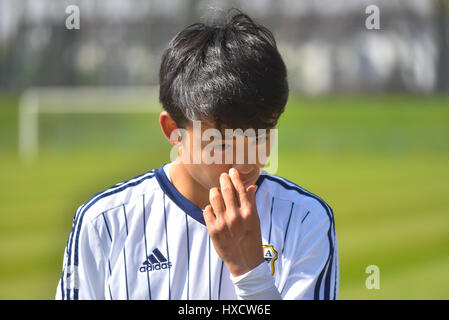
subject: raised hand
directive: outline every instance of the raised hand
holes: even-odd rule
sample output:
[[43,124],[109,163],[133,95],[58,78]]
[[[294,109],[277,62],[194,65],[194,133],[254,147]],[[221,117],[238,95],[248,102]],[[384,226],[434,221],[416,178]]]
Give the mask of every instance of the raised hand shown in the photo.
[[215,249],[218,254],[225,263],[233,276],[239,276],[251,270],[264,261],[263,256],[262,242],[259,218],[256,205],[255,193],[258,186],[251,185],[246,190],[235,168],[231,168],[228,173],[222,173],[220,177],[220,188],[215,187],[210,190],[209,198],[210,204],[206,206],[203,213],[206,224]]

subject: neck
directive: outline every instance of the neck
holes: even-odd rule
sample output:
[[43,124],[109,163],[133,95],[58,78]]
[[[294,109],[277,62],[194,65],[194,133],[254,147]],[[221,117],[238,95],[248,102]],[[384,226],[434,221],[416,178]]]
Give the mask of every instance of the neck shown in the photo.
[[176,161],[171,165],[169,172],[172,183],[174,186],[183,196],[201,209],[204,209],[209,203],[209,190],[206,189],[194,179],[190,175],[186,169],[183,163]]

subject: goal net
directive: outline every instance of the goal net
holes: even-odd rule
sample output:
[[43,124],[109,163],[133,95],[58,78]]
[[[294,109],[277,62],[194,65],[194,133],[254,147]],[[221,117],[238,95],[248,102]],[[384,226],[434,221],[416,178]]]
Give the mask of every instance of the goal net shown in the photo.
[[[75,142],[86,145],[108,141],[113,143],[121,137],[129,144],[137,138],[139,130],[143,131],[148,127],[143,120],[148,121],[148,114],[154,114],[161,111],[158,99],[158,86],[144,87],[36,87],[26,90],[21,96],[19,105],[18,146],[20,158],[26,163],[32,163],[38,156],[40,145],[51,139],[51,146],[60,145],[65,145],[70,148]],[[144,135],[148,135],[148,131]]]

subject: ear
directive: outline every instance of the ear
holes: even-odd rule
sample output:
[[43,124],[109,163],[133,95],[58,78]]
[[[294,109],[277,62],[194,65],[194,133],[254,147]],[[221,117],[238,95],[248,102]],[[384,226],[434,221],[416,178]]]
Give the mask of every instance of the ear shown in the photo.
[[181,140],[181,132],[179,132],[178,127],[176,123],[168,112],[164,110],[164,111],[161,112],[159,117],[159,121],[163,134],[172,145],[178,145]]

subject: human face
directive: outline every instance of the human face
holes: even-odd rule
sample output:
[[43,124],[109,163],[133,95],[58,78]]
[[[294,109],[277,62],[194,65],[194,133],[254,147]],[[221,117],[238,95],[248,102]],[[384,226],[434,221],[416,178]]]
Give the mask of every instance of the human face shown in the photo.
[[270,135],[270,130],[233,130],[226,128],[220,132],[209,125],[202,123],[199,124],[194,122],[192,126],[186,127],[183,131],[184,136],[179,151],[179,157],[189,175],[200,184],[203,188],[208,189],[219,186],[219,178],[221,173],[229,171],[232,167],[238,170],[243,184],[247,188],[256,182],[270,154],[271,146]]

